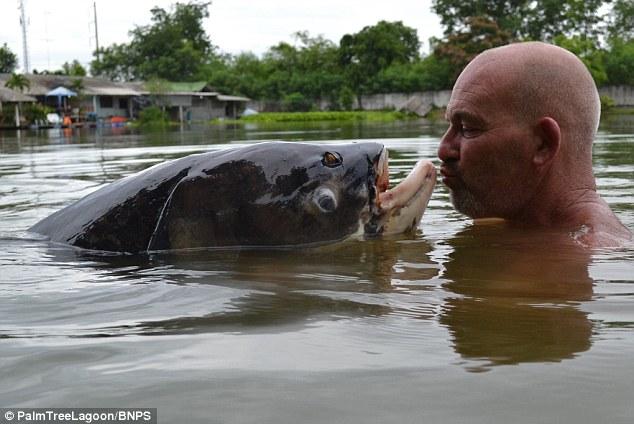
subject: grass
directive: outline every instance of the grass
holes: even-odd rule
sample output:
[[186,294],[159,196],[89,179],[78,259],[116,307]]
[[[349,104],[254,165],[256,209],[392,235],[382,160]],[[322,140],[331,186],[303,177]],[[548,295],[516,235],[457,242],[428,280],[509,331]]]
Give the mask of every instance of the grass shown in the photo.
[[316,111],[314,112],[279,112],[261,113],[254,115],[243,117],[237,120],[229,120],[215,121],[222,123],[237,123],[241,122],[246,123],[252,122],[257,123],[298,122],[348,121],[387,122],[415,118],[416,116],[405,112],[389,111]]
[[617,115],[630,115],[634,114],[634,108],[632,107],[612,107],[605,111],[602,111],[602,113]]
[[432,123],[436,124],[437,123],[446,123],[445,114],[446,110],[443,106],[443,108],[433,107],[431,111],[425,116],[426,119]]

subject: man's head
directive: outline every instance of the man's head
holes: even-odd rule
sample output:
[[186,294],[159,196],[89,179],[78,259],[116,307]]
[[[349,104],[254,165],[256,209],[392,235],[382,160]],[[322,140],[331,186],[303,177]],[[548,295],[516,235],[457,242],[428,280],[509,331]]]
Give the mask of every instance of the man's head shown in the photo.
[[489,50],[476,57],[464,70],[455,84],[446,114],[451,125],[439,145],[438,156],[443,162],[441,170],[456,209],[474,218],[491,217],[513,218],[522,215],[527,205],[534,201],[544,189],[554,190],[573,180],[588,182],[592,178],[591,156],[592,144],[598,125],[600,110],[599,97],[593,80],[583,63],[575,56],[562,48],[542,43],[533,42],[514,44]]

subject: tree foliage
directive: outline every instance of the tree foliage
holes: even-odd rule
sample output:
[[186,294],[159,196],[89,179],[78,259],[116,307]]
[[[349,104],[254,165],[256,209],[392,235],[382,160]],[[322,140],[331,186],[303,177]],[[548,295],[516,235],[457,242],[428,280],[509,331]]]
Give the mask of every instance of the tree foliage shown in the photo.
[[159,7],[151,9],[152,16],[150,25],[135,27],[130,33],[132,40],[127,44],[114,44],[95,53],[95,58],[90,66],[93,75],[106,77],[117,80],[161,78],[171,80],[192,81],[213,52],[214,48],[204,30],[202,21],[209,16],[208,7],[211,4],[194,1],[186,3],[176,3],[169,12]]
[[[450,88],[463,67],[479,53],[490,48],[521,40],[537,40],[556,43],[578,55],[588,68],[598,84],[633,84],[634,50],[634,2],[627,0],[433,0],[432,9],[439,15],[444,26],[444,37],[431,40],[432,53],[421,57],[420,44],[416,30],[397,22],[380,21],[357,32],[344,35],[338,43],[302,31],[295,33],[293,42],[281,42],[271,47],[261,57],[249,52],[234,55],[217,53],[202,25],[203,20],[209,16],[208,5],[200,0],[192,0],[186,3],[176,3],[169,11],[156,7],[151,10],[152,20],[149,25],[135,27],[130,32],[131,42],[112,45],[97,52],[91,66],[92,74],[116,80],[146,80],[155,94],[161,91],[165,80],[180,81],[205,81],[219,91],[262,100],[276,101],[281,108],[288,110],[307,110],[326,100],[333,108],[350,109],[363,94],[394,92],[412,92]],[[72,74],[74,62],[64,66],[63,71]],[[608,14],[600,6],[612,4]]]
[[625,41],[629,41],[634,39],[634,1],[630,0],[614,0],[610,14],[608,18],[608,22],[607,31],[610,38],[619,38]]
[[475,0],[471,1],[455,0],[433,0],[432,8],[439,16],[444,27],[446,36],[467,30],[469,25],[469,18],[480,17],[496,23],[501,30],[507,32],[514,39],[551,41],[556,35],[563,34],[568,36],[593,34],[598,30],[594,27],[602,20],[598,10],[606,0]]
[[[432,8],[440,17],[445,29],[445,37],[441,40],[435,40],[435,53],[439,56],[448,59],[453,68],[452,72],[454,80],[472,58],[484,50],[516,41],[544,41],[558,44],[578,55],[587,66],[599,85],[608,80],[604,62],[604,52],[600,49],[599,37],[605,29],[605,17],[598,9],[613,0],[477,0],[471,1],[449,0],[433,0]],[[632,0],[614,0],[619,11],[613,13],[613,21],[624,22],[628,8],[622,5]]]
[[17,55],[12,52],[5,42],[1,48],[0,46],[0,73],[12,73],[16,70],[18,60]]
[[65,62],[62,66],[61,73],[64,75],[82,77],[87,75],[86,69],[81,65],[79,61],[75,59],[71,62]]
[[421,59],[419,52],[420,43],[414,29],[405,26],[400,22],[383,22],[373,26],[364,27],[359,33],[345,35],[338,45],[320,36],[313,37],[307,32],[294,33],[295,44],[281,42],[271,48],[260,58],[251,53],[245,53],[235,56],[218,56],[205,66],[199,79],[207,81],[218,90],[244,95],[251,98],[279,101],[284,110],[307,110],[317,102],[326,101],[334,108],[351,109],[355,97],[365,93],[377,93],[393,91],[411,92],[445,88],[449,88],[448,62],[433,55]]
[[605,55],[605,67],[609,84],[616,85],[627,85],[634,86],[634,38],[626,41],[619,38],[613,38],[611,41],[610,53]]
[[364,27],[360,32],[353,34],[345,34],[339,42],[339,51],[340,63],[344,70],[345,75],[352,89],[359,95],[370,91],[370,81],[392,64],[402,64],[414,62],[419,56],[420,42],[415,29],[406,26],[401,22],[392,22],[380,21],[376,25]]
[[15,73],[12,73],[10,77],[5,84],[7,88],[8,88],[22,92],[26,89],[30,88],[30,82],[28,78],[24,75]]
[[501,29],[497,23],[489,18],[481,16],[472,17],[466,18],[466,26],[463,30],[450,34],[444,41],[437,41],[434,51],[435,54],[444,59],[450,64],[450,79],[454,81],[463,68],[478,54],[485,50],[495,47],[507,44],[512,40],[512,35],[507,31]]

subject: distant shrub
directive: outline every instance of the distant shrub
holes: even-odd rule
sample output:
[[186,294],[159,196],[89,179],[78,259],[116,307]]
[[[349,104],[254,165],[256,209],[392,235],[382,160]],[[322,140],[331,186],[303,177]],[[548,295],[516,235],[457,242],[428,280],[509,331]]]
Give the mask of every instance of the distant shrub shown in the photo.
[[604,111],[609,110],[615,106],[615,102],[610,96],[606,95],[602,95],[600,96],[601,110]]
[[298,92],[294,92],[287,95],[283,98],[283,107],[285,111],[290,112],[305,112],[311,110],[312,106],[312,102],[308,99],[302,94]]
[[287,112],[260,113],[260,114],[242,117],[239,121],[248,122],[260,122],[264,123],[275,122],[301,122],[334,121],[364,121],[387,122],[404,119],[408,119],[413,116],[403,112],[391,111],[315,111],[313,112],[297,112],[293,113]]
[[167,115],[160,107],[154,106],[150,106],[140,111],[139,116],[139,124],[146,126],[160,126],[168,124],[169,120]]
[[353,104],[355,95],[353,91],[348,86],[344,86],[339,93],[338,103],[341,109],[348,111],[352,109]]
[[15,110],[16,104],[8,104],[3,106],[2,111],[0,111],[0,125],[5,126],[13,126],[15,123]]
[[609,84],[614,85],[634,85],[634,40],[625,41],[619,38],[611,40],[611,51],[606,57],[606,68],[609,80]]
[[33,123],[36,121],[46,121],[48,113],[52,113],[53,109],[47,106],[43,105],[39,103],[30,103],[23,106],[23,114],[25,118],[29,123]]

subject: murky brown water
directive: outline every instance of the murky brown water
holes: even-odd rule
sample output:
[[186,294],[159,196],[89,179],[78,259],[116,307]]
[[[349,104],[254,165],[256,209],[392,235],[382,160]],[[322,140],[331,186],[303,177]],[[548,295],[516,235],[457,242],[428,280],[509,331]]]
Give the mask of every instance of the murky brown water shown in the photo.
[[[390,148],[392,181],[402,179],[420,157],[433,159],[442,129],[411,123],[342,126],[201,128],[161,133],[44,131],[0,134],[0,405],[40,407],[158,407],[159,422],[263,423],[334,422],[553,423],[630,423],[634,414],[632,395],[634,344],[634,249],[584,251],[548,232],[528,233],[493,223],[475,225],[452,210],[443,185],[438,186],[416,236],[346,243],[318,249],[293,251],[234,251],[122,257],[96,256],[49,244],[24,232],[33,223],[108,182],[164,160],[231,145],[267,140],[292,140],[334,143],[344,140],[380,139]],[[634,228],[634,136],[631,129],[603,129],[595,146],[595,168],[600,191],[629,228]]]

